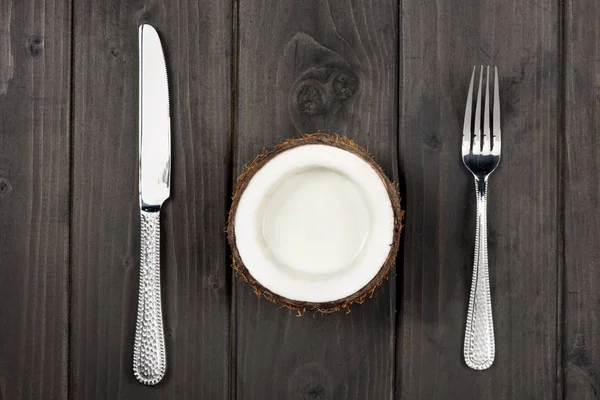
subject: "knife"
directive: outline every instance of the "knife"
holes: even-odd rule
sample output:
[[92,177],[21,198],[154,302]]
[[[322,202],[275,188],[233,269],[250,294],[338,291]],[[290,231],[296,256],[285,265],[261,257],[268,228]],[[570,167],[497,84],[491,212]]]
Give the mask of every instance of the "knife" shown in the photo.
[[133,369],[136,380],[147,385],[154,385],[161,381],[166,371],[166,356],[164,330],[162,316],[160,277],[160,214],[161,206],[170,194],[171,153],[170,144],[170,121],[167,73],[164,55],[158,34],[152,26],[144,24],[139,27],[139,194],[141,227],[141,242],[139,298],[135,336]]

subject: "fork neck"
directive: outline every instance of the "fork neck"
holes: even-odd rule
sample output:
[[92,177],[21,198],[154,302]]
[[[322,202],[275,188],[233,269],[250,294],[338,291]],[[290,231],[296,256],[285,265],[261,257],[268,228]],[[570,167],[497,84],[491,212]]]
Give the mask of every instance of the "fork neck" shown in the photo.
[[478,200],[482,199],[482,200],[486,198],[487,192],[488,176],[482,176],[484,177],[476,176],[475,175],[475,179],[476,191]]

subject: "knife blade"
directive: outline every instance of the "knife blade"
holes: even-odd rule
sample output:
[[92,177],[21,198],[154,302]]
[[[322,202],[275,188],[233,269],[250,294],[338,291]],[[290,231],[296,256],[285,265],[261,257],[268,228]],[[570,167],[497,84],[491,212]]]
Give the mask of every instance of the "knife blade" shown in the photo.
[[161,42],[157,32],[151,25],[144,24],[139,27],[139,188],[141,249],[140,260],[140,280],[134,350],[133,368],[136,379],[143,384],[154,385],[161,381],[166,371],[166,354],[162,312],[160,281],[160,212],[162,205],[170,193],[171,152],[170,145],[170,123],[167,70]]

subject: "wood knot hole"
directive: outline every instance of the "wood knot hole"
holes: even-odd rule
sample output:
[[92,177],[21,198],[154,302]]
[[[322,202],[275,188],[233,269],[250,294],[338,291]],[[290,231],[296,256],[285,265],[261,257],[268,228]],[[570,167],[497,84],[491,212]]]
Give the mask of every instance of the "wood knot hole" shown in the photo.
[[2,198],[6,196],[12,191],[12,187],[10,181],[4,177],[0,177],[0,198]]
[[305,396],[306,399],[315,400],[323,400],[327,399],[326,392],[325,388],[321,385],[318,384],[314,386],[306,389]]
[[293,372],[290,381],[290,385],[288,388],[288,394],[287,398],[291,399],[312,400],[329,400],[332,398],[330,388],[329,376],[320,366],[311,363],[309,364],[302,365]]
[[221,288],[222,286],[222,280],[218,277],[214,276],[210,276],[208,279],[208,281],[209,287],[213,289],[213,290],[217,290]]
[[308,81],[301,84],[297,91],[296,100],[296,108],[300,114],[311,116],[319,114],[323,112],[325,103],[322,89],[319,82]]
[[343,100],[347,99],[354,95],[357,90],[357,79],[353,77],[347,75],[343,73],[339,73],[335,78],[333,82],[334,95],[336,99]]
[[35,36],[31,36],[28,40],[27,45],[27,50],[31,57],[35,57],[40,55],[42,53],[43,49],[43,42],[42,38],[36,35]]

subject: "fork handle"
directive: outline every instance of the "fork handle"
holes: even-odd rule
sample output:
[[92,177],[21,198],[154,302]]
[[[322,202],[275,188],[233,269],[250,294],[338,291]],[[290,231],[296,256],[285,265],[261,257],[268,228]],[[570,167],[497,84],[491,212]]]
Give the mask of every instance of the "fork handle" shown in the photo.
[[135,377],[142,383],[148,385],[154,385],[161,381],[166,371],[166,362],[165,341],[162,316],[160,279],[160,211],[150,211],[141,210],[141,247],[139,293],[139,300],[135,336],[133,368]]
[[487,369],[492,365],[495,355],[495,348],[489,277],[487,242],[487,177],[483,178],[475,177],[477,204],[477,218],[474,261],[472,281],[464,344],[464,357],[467,365],[472,369],[481,370]]

